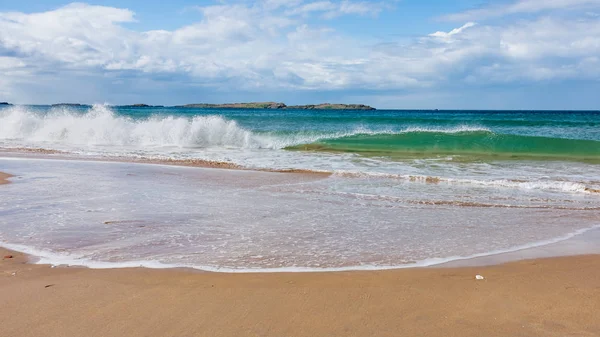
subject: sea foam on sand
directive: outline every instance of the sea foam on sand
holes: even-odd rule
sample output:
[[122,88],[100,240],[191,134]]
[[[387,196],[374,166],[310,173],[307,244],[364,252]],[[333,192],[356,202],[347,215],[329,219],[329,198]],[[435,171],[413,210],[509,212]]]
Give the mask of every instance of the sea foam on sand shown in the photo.
[[[370,270],[434,265],[450,261],[516,251],[558,242],[586,233],[598,226],[592,211],[580,208],[524,208],[470,207],[463,203],[445,204],[407,202],[400,196],[372,200],[350,197],[347,189],[374,188],[375,181],[297,174],[222,170],[119,163],[23,159],[15,160],[0,159],[3,169],[19,175],[18,183],[3,186],[3,195],[10,195],[11,199],[3,199],[0,238],[7,247],[40,256],[43,263],[85,265],[98,268],[143,266],[153,268],[182,267],[231,272],[263,271]],[[420,184],[402,190],[405,199],[426,198],[455,190]],[[384,180],[376,190],[380,193],[392,193]]]

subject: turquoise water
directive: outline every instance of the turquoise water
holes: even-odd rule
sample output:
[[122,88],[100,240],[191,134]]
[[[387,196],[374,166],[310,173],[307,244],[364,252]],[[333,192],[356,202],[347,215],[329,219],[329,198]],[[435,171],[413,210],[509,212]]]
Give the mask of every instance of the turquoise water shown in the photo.
[[168,160],[204,160],[234,163],[242,167],[274,170],[297,169],[329,172],[338,175],[380,177],[414,181],[450,181],[492,186],[548,188],[567,191],[574,190],[592,193],[600,189],[600,177],[596,174],[600,160],[600,112],[506,111],[323,111],[157,108],[124,108],[96,105],[84,107],[15,106],[0,109],[0,147],[7,149],[31,148],[57,150],[67,155],[101,158]]
[[437,158],[451,155],[457,160],[521,159],[544,160],[568,160],[596,162],[600,160],[600,112],[506,111],[403,111],[397,110],[367,111],[235,110],[163,108],[125,108],[100,106],[65,108],[54,108],[46,106],[29,107],[7,107],[0,110],[0,144],[7,146],[46,147],[63,149],[102,146],[109,152],[108,146],[129,146],[141,151],[175,147],[203,149],[286,150],[338,153],[350,153],[373,157],[386,157],[393,160],[407,158]]

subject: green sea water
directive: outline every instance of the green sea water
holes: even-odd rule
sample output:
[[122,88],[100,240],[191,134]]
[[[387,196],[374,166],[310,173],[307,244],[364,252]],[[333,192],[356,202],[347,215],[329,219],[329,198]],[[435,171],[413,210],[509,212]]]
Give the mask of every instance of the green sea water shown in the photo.
[[94,106],[75,107],[25,106],[0,108],[0,145],[74,148],[85,146],[100,147],[106,152],[128,150],[163,152],[166,156],[175,148],[194,150],[200,154],[205,150],[223,149],[223,153],[233,150],[261,151],[262,155],[269,151],[346,153],[368,157],[385,157],[392,160],[450,157],[457,161],[521,159],[600,162],[600,112],[591,111],[431,111],[384,110],[368,111],[235,109],[145,108]]
[[287,147],[291,150],[349,152],[367,156],[387,156],[391,158],[423,158],[441,156],[455,156],[460,160],[500,159],[573,160],[596,162],[600,160],[600,141],[584,139],[571,139],[536,136],[529,136],[510,134],[499,134],[485,130],[447,132],[443,131],[409,131],[387,134],[359,134],[337,138],[320,140],[314,143]]

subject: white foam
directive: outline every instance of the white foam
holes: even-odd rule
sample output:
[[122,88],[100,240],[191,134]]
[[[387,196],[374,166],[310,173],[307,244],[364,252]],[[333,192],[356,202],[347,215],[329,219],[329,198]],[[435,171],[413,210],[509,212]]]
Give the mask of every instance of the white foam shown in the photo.
[[[514,252],[546,246],[568,240],[594,230],[600,229],[600,224],[588,228],[580,229],[559,237],[518,246],[465,256],[456,256],[431,258],[408,264],[392,265],[372,265],[368,264],[353,266],[327,268],[301,267],[257,268],[233,268],[188,264],[164,263],[154,260],[138,260],[118,262],[99,261],[91,259],[81,255],[66,253],[58,253],[23,245],[0,242],[0,246],[15,251],[21,252],[32,256],[36,258],[35,264],[58,266],[79,266],[94,269],[111,269],[134,268],[164,269],[185,268],[211,272],[234,273],[269,273],[292,272],[328,272],[351,271],[365,271],[388,270],[421,267],[430,267],[455,261],[466,260]],[[557,252],[556,256],[560,256],[561,252]]]
[[234,121],[230,121],[218,116],[199,116],[188,118],[169,116],[135,120],[129,117],[117,116],[109,107],[102,105],[94,105],[88,112],[81,113],[64,109],[56,109],[44,114],[37,113],[22,106],[18,106],[0,111],[0,139],[9,140],[19,140],[34,144],[54,143],[76,145],[101,145],[150,147],[163,146],[194,147],[223,146],[258,148],[265,145],[260,138],[255,138],[251,132],[242,128]]
[[412,127],[404,129],[401,133],[415,133],[419,132],[438,133],[453,134],[457,133],[476,132],[493,132],[488,128],[462,125],[456,127],[439,129],[441,128],[432,128]]
[[40,112],[25,106],[16,106],[0,110],[0,140],[20,142],[21,146],[44,146],[57,149],[51,145],[136,147],[142,149],[166,147],[201,148],[280,149],[294,145],[307,144],[323,139],[329,139],[359,135],[388,135],[418,132],[451,133],[482,131],[490,131],[484,128],[462,126],[445,129],[409,128],[402,130],[372,130],[365,128],[357,128],[353,130],[324,133],[300,133],[285,135],[278,135],[266,133],[256,133],[242,127],[235,121],[226,119],[218,115],[208,115],[189,117],[183,117],[156,115],[148,118],[136,119],[115,114],[108,106],[96,104],[86,112],[70,110],[66,108],[54,108],[46,112]]
[[575,193],[594,194],[597,189],[591,188],[580,182],[564,181],[520,181],[504,179],[488,180],[469,179],[453,178],[434,176],[398,174],[379,172],[340,170],[336,170],[333,175],[346,177],[369,178],[382,178],[395,179],[415,182],[428,183],[440,183],[455,184],[472,185],[489,187],[508,188],[528,190],[535,190],[556,191],[570,193]]
[[512,188],[516,188],[528,190],[548,190],[564,192],[579,193],[592,193],[587,186],[579,182],[559,181],[513,181],[504,179],[500,180],[493,180],[487,181],[483,180],[461,179],[448,179],[449,182],[454,182],[477,185]]

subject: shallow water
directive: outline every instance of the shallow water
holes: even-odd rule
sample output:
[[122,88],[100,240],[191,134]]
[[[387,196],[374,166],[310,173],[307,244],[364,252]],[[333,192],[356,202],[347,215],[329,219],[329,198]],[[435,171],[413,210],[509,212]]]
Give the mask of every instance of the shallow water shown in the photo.
[[[562,173],[561,180],[545,180],[545,169],[530,163],[529,174],[539,183],[494,180],[488,172],[511,174],[510,167],[502,163],[481,164],[481,178],[474,167],[467,175],[458,166],[453,178],[445,167],[441,169],[449,178],[462,180],[434,181],[407,176],[335,175],[325,178],[315,175],[208,169],[139,164],[17,158],[0,158],[0,171],[16,174],[12,184],[2,186],[0,196],[0,240],[5,246],[43,257],[42,262],[77,264],[98,267],[144,266],[149,267],[191,267],[206,270],[237,271],[287,271],[373,269],[429,265],[465,257],[486,255],[561,241],[599,225],[600,197],[583,189],[554,185],[558,181],[572,183],[568,179],[592,178],[595,172],[591,164],[582,164],[580,171]],[[555,162],[557,172],[561,164]],[[415,174],[420,172],[416,163]]]

